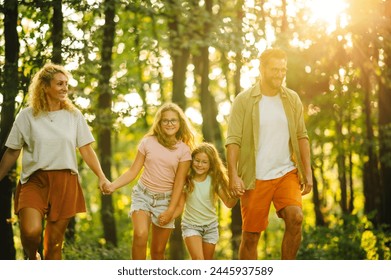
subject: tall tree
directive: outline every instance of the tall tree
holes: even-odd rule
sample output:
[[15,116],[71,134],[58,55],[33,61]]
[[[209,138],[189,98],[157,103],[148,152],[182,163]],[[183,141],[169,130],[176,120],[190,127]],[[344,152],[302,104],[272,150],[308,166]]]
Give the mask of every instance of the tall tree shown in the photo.
[[372,221],[377,224],[380,224],[380,215],[379,211],[382,199],[381,194],[378,147],[378,140],[375,134],[376,128],[376,118],[375,109],[373,103],[378,92],[378,87],[376,77],[376,61],[378,60],[379,50],[375,48],[378,37],[378,24],[375,19],[379,16],[377,8],[378,3],[360,0],[351,2],[351,7],[352,21],[351,25],[353,46],[352,59],[354,65],[360,74],[358,83],[362,89],[362,93],[364,96],[363,116],[365,121],[365,133],[364,137],[365,157],[363,160],[363,186],[365,198],[365,213],[376,213]]
[[206,0],[203,8],[202,6],[199,13],[203,15],[200,18],[201,23],[199,32],[201,35],[201,39],[202,43],[199,48],[199,55],[195,55],[193,60],[195,65],[194,73],[200,77],[195,81],[199,81],[199,96],[203,121],[202,126],[202,133],[204,140],[215,144],[217,149],[222,153],[223,149],[221,130],[216,118],[218,113],[215,99],[210,89],[210,80],[209,78],[210,70],[209,47],[211,46],[212,38],[212,33],[213,23],[212,18],[214,17],[212,10],[213,0]]
[[[168,0],[166,4],[167,8],[168,25],[169,29],[170,47],[173,74],[172,81],[172,102],[176,103],[183,109],[185,109],[187,105],[186,98],[184,94],[187,68],[188,62],[190,55],[189,43],[190,39],[188,35],[189,30],[185,29],[191,26],[183,24],[186,17],[182,16],[189,11],[185,9],[186,5],[181,2],[183,1],[175,0]],[[190,0],[190,4],[194,4],[194,0]]]
[[[15,98],[18,92],[18,73],[19,43],[17,30],[18,12],[18,0],[5,0],[4,5],[4,28],[5,50],[4,79],[0,80],[3,96],[3,100],[1,112],[0,131],[0,157],[2,157],[6,148],[5,143],[14,121],[15,113]],[[14,170],[0,182],[0,230],[1,234],[0,243],[0,259],[5,260],[14,260],[16,257],[13,235],[11,214],[12,196],[16,182],[16,178]]]
[[52,4],[53,8],[52,27],[52,33],[51,37],[53,45],[52,62],[58,64],[62,64],[62,51],[63,29],[63,21],[62,4],[62,0],[53,0]]
[[[98,148],[102,169],[108,179],[111,180],[111,163],[112,149],[111,140],[112,116],[111,112],[112,94],[112,90],[110,84],[110,79],[112,75],[112,55],[115,36],[115,27],[116,25],[114,20],[116,9],[116,0],[105,0],[103,4],[105,23],[103,27],[103,37],[101,53],[101,65],[99,82],[98,115],[99,124],[100,124],[98,131]],[[104,237],[108,243],[117,246],[117,238],[115,221],[114,216],[114,210],[112,196],[102,195],[102,203],[101,216],[104,232]]]
[[[231,224],[230,226],[232,234],[231,245],[233,253],[233,259],[238,259],[239,246],[240,244],[242,228],[242,223],[240,201],[231,209]],[[242,57],[241,48],[239,47],[236,52],[235,62],[236,68],[234,75],[234,92],[235,96],[239,94],[242,90],[240,83],[241,77],[241,71],[243,64]],[[240,0],[236,2],[236,17],[235,19],[237,23],[236,25],[237,27],[236,32],[239,38],[243,37],[242,25],[243,23],[243,13],[244,15],[243,7],[244,1]],[[264,23],[264,18],[262,15],[260,23]],[[264,1],[261,1],[261,7],[262,7]],[[261,10],[263,14],[263,7]]]
[[[384,51],[384,70],[380,72],[383,74],[379,78],[380,89],[379,90],[379,131],[380,153],[382,192],[382,198],[383,196],[381,211],[380,209],[381,222],[387,225],[389,230],[391,230],[391,81],[391,47],[389,43],[385,43],[382,47]],[[380,29],[383,37],[385,38],[389,38],[391,31],[391,1],[384,1],[383,5],[385,5]]]
[[142,36],[138,26],[141,21],[142,23],[142,17],[143,15],[139,12],[141,11],[140,4],[137,0],[131,5],[134,5],[134,11],[133,29],[133,33],[135,37],[134,43],[134,47],[136,54],[137,58],[135,64],[136,62],[137,69],[138,85],[137,90],[143,102],[143,109],[145,113],[142,119],[144,127],[146,128],[148,127],[147,116],[147,102],[146,91],[144,85],[144,80],[143,76],[144,66],[142,60],[140,59],[143,46],[142,45]]

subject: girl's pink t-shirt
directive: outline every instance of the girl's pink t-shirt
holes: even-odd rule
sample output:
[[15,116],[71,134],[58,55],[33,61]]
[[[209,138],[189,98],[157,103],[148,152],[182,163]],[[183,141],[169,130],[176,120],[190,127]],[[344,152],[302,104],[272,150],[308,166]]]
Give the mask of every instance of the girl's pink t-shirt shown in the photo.
[[144,169],[140,179],[142,184],[147,187],[148,190],[159,193],[172,191],[179,162],[190,161],[191,159],[191,152],[189,146],[180,141],[176,144],[176,149],[169,149],[160,144],[155,136],[148,136],[141,140],[138,150],[145,156]]

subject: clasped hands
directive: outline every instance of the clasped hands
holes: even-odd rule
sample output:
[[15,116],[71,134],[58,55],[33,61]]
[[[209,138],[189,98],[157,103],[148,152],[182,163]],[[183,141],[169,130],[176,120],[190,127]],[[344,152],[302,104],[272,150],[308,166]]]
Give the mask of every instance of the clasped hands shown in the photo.
[[100,189],[102,194],[105,195],[109,195],[113,193],[115,189],[114,188],[111,182],[107,179],[103,180],[100,180],[99,185],[99,189]]
[[240,177],[237,177],[237,178],[229,180],[229,189],[231,197],[236,198],[238,198],[242,196],[245,192],[244,183]]

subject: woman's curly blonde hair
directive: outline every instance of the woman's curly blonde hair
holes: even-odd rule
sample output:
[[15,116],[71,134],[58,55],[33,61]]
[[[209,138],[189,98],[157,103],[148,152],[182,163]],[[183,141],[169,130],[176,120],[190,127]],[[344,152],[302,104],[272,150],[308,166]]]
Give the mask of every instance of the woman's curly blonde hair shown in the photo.
[[[46,95],[45,89],[50,86],[55,74],[60,73],[64,74],[69,80],[70,76],[69,72],[65,70],[65,68],[59,65],[48,63],[35,74],[29,87],[29,105],[33,110],[33,115],[36,116],[40,114],[40,113],[49,112],[49,106]],[[74,111],[75,107],[68,98],[66,100],[61,102],[61,108],[70,111]]]

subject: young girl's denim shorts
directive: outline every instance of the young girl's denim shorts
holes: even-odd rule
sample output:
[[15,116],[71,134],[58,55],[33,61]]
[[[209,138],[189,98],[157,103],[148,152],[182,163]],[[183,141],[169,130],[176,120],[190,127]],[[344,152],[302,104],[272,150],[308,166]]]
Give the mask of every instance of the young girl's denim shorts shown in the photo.
[[175,228],[175,221],[173,218],[170,222],[163,226],[159,225],[158,218],[160,214],[167,210],[171,199],[171,192],[157,193],[151,191],[139,181],[133,188],[131,200],[132,198],[131,208],[129,214],[130,218],[134,211],[142,210],[150,213],[152,222],[154,225],[164,228]]
[[217,244],[219,237],[218,226],[218,222],[216,221],[208,225],[195,225],[185,222],[187,221],[182,221],[181,226],[183,239],[184,239],[191,236],[200,236],[202,237],[202,241],[206,243]]

